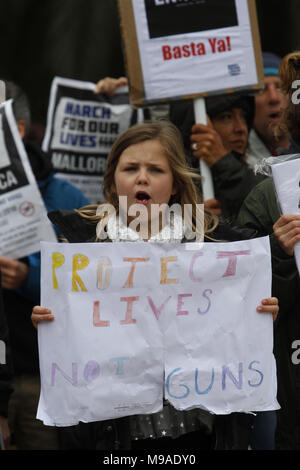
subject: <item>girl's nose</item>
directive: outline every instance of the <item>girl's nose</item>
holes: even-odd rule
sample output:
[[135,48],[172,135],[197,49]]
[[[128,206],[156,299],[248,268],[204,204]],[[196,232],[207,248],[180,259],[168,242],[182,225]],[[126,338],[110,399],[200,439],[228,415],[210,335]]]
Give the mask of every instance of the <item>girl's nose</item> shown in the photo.
[[149,180],[148,175],[147,169],[143,169],[141,168],[138,173],[137,176],[137,180],[139,184],[143,184],[148,183]]

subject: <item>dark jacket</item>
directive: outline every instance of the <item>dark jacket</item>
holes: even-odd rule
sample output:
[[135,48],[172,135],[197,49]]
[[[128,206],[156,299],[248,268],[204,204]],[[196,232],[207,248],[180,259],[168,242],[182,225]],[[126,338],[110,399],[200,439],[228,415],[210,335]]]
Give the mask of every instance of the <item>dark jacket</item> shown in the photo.
[[[210,168],[213,180],[215,197],[220,203],[223,217],[230,222],[234,222],[236,217],[245,198],[254,187],[265,178],[263,175],[255,175],[252,169],[248,167],[242,155],[236,152],[230,152]],[[190,148],[190,137],[192,127],[195,123],[193,104],[192,100],[184,100],[170,104],[170,119],[180,130],[183,138],[187,161],[190,166],[199,172],[199,159],[194,157]],[[254,99],[252,96],[229,95],[225,96],[207,98],[206,101],[207,114],[212,118],[221,112],[234,107],[240,107],[246,111],[247,121],[249,131],[252,125],[254,113]],[[201,184],[198,184],[199,193],[202,193]]]
[[1,341],[0,348],[0,416],[4,416],[7,417],[8,408],[8,404],[9,398],[12,392],[12,381],[13,375],[12,360],[10,346],[9,335],[6,317],[3,304],[1,282],[1,274],[0,276],[0,343]]
[[[273,233],[273,225],[281,215],[277,201],[275,190],[272,178],[268,178],[254,189],[245,200],[237,220],[237,224],[256,230],[258,236],[270,235],[272,258],[272,266],[273,276],[272,287],[273,295],[279,298],[279,314],[274,329],[274,350],[277,366],[278,388],[278,400],[281,408],[278,412],[278,421],[276,439],[276,449],[300,449],[300,364],[292,363],[292,355],[295,351],[293,344],[295,340],[300,340],[300,279],[294,257],[286,254],[279,245]],[[300,153],[300,148],[293,142],[290,148],[283,153]]]
[[[33,306],[40,304],[40,252],[32,254],[21,260],[19,260],[29,265],[29,273],[25,286],[17,290],[9,290],[3,289],[3,297],[6,315],[9,327],[14,368],[15,375],[26,373],[34,374],[39,372],[37,337],[36,331],[31,322],[30,317]],[[52,168],[49,157],[43,152],[37,144],[30,142],[24,142],[27,154],[47,210],[79,208],[89,203],[78,189],[66,182],[55,177]]]

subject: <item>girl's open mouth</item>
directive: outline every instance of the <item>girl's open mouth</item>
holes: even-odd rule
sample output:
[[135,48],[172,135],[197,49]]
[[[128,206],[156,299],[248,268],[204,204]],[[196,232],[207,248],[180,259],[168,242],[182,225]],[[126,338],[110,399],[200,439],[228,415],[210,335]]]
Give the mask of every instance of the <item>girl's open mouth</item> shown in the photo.
[[269,119],[270,121],[274,121],[279,120],[280,116],[281,118],[281,113],[279,112],[275,113],[273,113],[269,115]]
[[138,203],[146,205],[148,204],[150,200],[150,197],[146,192],[140,191],[138,192],[137,192],[135,196],[136,200],[136,203]]

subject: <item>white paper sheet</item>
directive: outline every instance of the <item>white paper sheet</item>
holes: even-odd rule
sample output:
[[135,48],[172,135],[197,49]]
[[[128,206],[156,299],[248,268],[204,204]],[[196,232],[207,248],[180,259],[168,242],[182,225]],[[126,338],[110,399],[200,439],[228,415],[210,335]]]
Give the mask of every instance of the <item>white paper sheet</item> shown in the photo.
[[[162,408],[163,394],[178,409],[200,407],[214,413],[223,413],[276,409],[276,372],[273,354],[272,315],[257,313],[256,308],[263,298],[271,295],[271,276],[269,238],[231,243],[183,244],[124,243],[64,244],[42,243],[42,305],[50,307],[55,316],[55,321],[38,326],[42,387],[38,416],[45,424],[63,426],[136,414],[154,413]],[[213,368],[215,381],[210,385]]]

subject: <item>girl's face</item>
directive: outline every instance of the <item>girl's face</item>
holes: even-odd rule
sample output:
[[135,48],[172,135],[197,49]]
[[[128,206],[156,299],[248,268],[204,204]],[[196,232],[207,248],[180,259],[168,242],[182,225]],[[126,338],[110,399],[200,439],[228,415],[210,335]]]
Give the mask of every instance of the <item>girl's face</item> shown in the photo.
[[235,151],[241,154],[244,154],[246,150],[248,137],[248,130],[245,111],[239,108],[233,108],[233,109],[219,113],[212,121],[214,127],[221,137],[223,144],[225,148],[228,152]]
[[113,190],[119,196],[126,196],[128,209],[132,204],[139,204],[147,208],[148,214],[148,220],[150,220],[152,204],[168,204],[172,195],[176,193],[174,186],[173,175],[162,145],[158,140],[148,140],[143,142],[131,145],[120,156],[115,172]]

